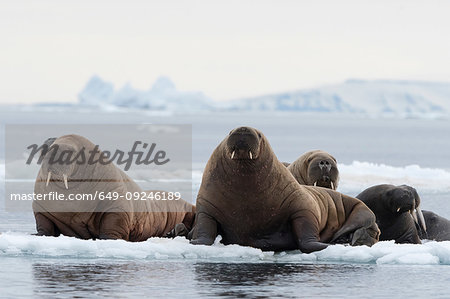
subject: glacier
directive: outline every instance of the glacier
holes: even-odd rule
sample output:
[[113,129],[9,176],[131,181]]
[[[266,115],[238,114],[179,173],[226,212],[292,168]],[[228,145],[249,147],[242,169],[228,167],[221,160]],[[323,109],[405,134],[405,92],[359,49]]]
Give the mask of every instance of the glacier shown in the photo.
[[79,104],[83,106],[92,106],[109,109],[113,107],[144,109],[155,111],[192,112],[227,111],[233,112],[264,111],[315,112],[324,113],[337,113],[358,114],[371,117],[430,118],[447,118],[450,113],[450,83],[442,82],[380,80],[348,80],[340,84],[329,85],[311,89],[301,90],[226,101],[215,101],[201,92],[179,91],[171,80],[167,77],[159,77],[148,90],[141,90],[134,88],[129,82],[117,90],[112,83],[104,80],[98,76],[92,76],[78,96]]

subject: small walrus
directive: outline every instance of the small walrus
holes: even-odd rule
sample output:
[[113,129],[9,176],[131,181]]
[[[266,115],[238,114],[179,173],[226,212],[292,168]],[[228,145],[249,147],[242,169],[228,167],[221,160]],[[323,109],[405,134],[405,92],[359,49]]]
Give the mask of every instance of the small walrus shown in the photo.
[[332,155],[324,151],[318,150],[314,150],[305,153],[292,163],[289,165],[288,163],[284,163],[292,174],[301,185],[308,185],[328,188],[336,190],[339,182],[339,173],[336,160]]
[[381,232],[380,241],[393,240],[397,243],[409,243],[420,244],[419,231],[427,232],[427,228],[420,206],[420,198],[416,190],[412,187],[406,185],[396,186],[387,184],[383,184],[370,187],[359,194],[356,197],[365,203],[376,215],[378,226]]
[[212,245],[218,233],[222,236],[222,243],[227,244],[236,244],[255,247],[264,250],[278,251],[299,249],[307,253],[324,249],[329,243],[348,242],[352,245],[366,245],[370,246],[378,241],[379,230],[375,222],[375,216],[366,205],[357,199],[341,194],[333,190],[309,186],[301,186],[282,163],[275,156],[267,139],[260,131],[249,127],[240,127],[233,130],[215,149],[205,168],[196,204],[197,211],[194,227],[190,234],[192,244]]
[[[187,228],[192,227],[195,214],[195,207],[181,199],[177,200],[151,200],[147,197],[143,201],[141,196],[152,196],[158,193],[160,198],[166,198],[170,196],[166,191],[144,191],[129,177],[112,163],[103,163],[104,154],[86,138],[76,135],[66,135],[61,137],[50,139],[46,142],[47,146],[52,145],[43,154],[42,164],[35,183],[35,194],[41,195],[56,194],[63,194],[66,201],[33,201],[33,209],[36,222],[37,235],[54,236],[65,235],[85,239],[123,239],[129,241],[143,241],[151,237],[157,237],[164,236],[179,223],[183,223]],[[96,200],[82,201],[68,201],[67,199],[75,195],[93,199],[96,195]],[[73,153],[78,157],[84,155],[85,159],[73,159],[72,163],[60,163]],[[129,196],[139,196],[140,201],[135,198],[129,200]],[[87,159],[92,152],[96,153],[91,158]]]
[[430,211],[422,210],[422,211],[426,225],[426,233],[422,230],[419,231],[419,235],[421,239],[425,239],[439,241],[450,241],[450,220],[438,215],[435,213]]

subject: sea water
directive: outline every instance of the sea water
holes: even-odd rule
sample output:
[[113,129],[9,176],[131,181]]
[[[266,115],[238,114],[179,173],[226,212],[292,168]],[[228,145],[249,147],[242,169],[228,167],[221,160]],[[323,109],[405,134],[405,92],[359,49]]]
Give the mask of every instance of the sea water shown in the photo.
[[[35,225],[32,213],[10,213],[3,210],[4,192],[4,146],[0,150],[0,297],[18,297],[22,296],[49,297],[200,297],[222,296],[229,297],[403,297],[450,297],[450,242],[427,241],[420,245],[379,242],[371,248],[335,245],[317,253],[303,254],[298,251],[275,253],[237,245],[223,246],[218,238],[213,246],[192,246],[184,238],[168,239],[153,238],[145,242],[133,243],[117,240],[80,240],[63,236],[58,238],[33,236]],[[1,124],[75,124],[80,123],[95,124],[122,123],[193,124],[193,193],[198,191],[204,166],[217,144],[235,127],[246,125],[260,129],[267,137],[280,160],[290,162],[306,151],[313,149],[325,149],[337,158],[341,176],[338,191],[354,196],[369,186],[382,183],[401,184],[405,183],[416,187],[422,199],[422,208],[430,210],[450,219],[450,122],[445,120],[411,119],[371,119],[346,115],[290,113],[221,113],[189,115],[135,111],[94,111],[89,109],[61,108],[17,108],[1,107],[0,113]],[[4,140],[4,126],[0,130],[0,140]]]

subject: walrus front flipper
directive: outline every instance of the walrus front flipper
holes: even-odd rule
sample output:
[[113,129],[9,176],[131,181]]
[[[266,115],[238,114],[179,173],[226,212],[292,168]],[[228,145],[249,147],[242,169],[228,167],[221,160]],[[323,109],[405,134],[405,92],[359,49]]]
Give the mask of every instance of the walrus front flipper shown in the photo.
[[36,226],[37,234],[34,235],[41,236],[52,236],[56,237],[60,235],[60,233],[55,224],[48,218],[42,213],[38,212],[34,213],[34,214],[36,222]]
[[209,215],[201,211],[200,213],[196,215],[196,219],[192,234],[192,239],[189,243],[196,245],[212,245],[217,237],[217,223],[215,219]]
[[303,216],[296,218],[292,221],[292,226],[294,235],[297,241],[299,249],[303,253],[310,253],[315,251],[319,251],[324,249],[329,245],[319,241],[319,231],[316,219],[314,215],[310,214],[311,217],[307,217]]
[[183,236],[187,237],[189,233],[189,229],[186,227],[184,223],[177,223],[174,228],[165,235],[164,237],[169,238],[174,238],[178,236]]
[[128,228],[130,227],[128,216],[128,213],[120,212],[107,212],[102,215],[100,228],[99,235],[99,239],[122,239],[128,241],[129,239],[129,232]]

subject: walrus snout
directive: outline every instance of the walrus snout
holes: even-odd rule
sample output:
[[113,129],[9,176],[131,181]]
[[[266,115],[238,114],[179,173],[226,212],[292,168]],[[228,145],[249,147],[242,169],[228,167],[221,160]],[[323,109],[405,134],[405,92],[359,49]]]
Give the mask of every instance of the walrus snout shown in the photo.
[[248,127],[241,127],[231,131],[227,141],[227,145],[230,157],[230,159],[235,160],[252,160],[257,158],[259,153],[260,140],[261,136],[256,130]]
[[313,159],[310,164],[309,170],[308,171],[309,179],[312,180],[311,184],[316,186],[333,189],[334,191],[337,187],[336,183],[338,179],[338,170],[333,161],[326,159]]
[[77,155],[76,148],[70,145],[66,144],[53,144],[49,149],[45,155],[41,167],[44,175],[46,175],[46,188],[52,182],[58,181],[59,182],[63,182],[65,189],[69,189],[68,182],[70,177],[75,171],[75,166],[76,162],[72,157]]

